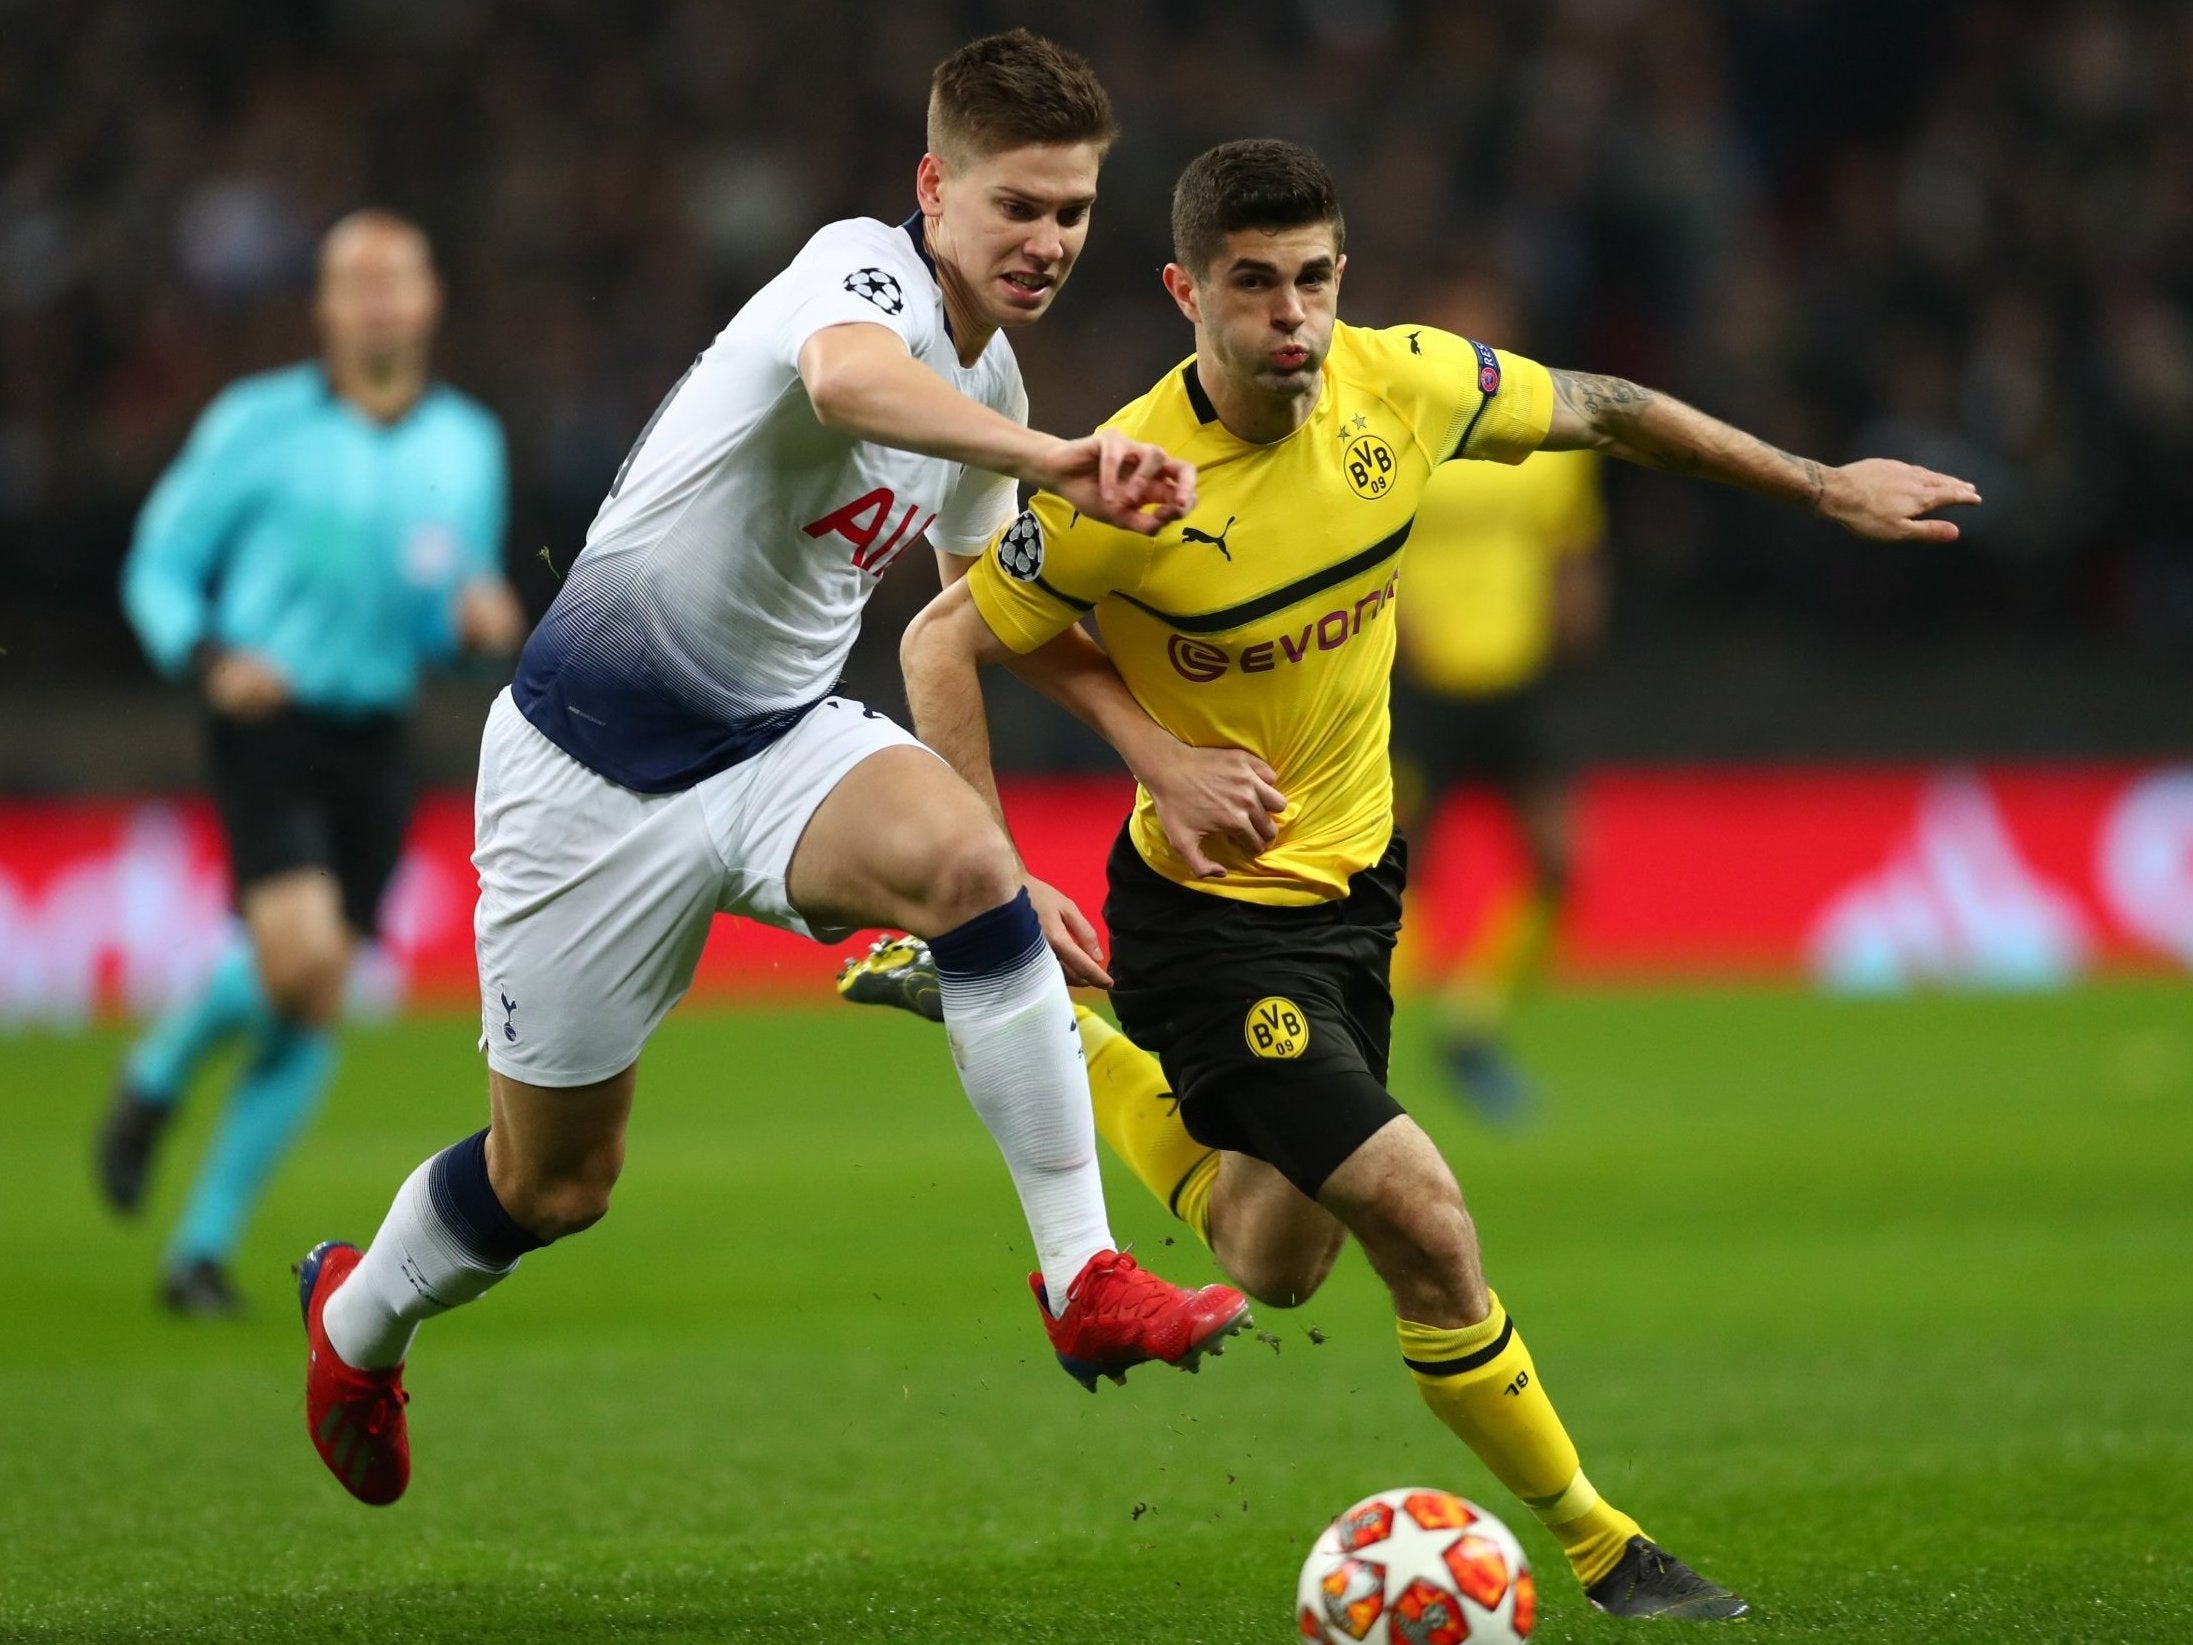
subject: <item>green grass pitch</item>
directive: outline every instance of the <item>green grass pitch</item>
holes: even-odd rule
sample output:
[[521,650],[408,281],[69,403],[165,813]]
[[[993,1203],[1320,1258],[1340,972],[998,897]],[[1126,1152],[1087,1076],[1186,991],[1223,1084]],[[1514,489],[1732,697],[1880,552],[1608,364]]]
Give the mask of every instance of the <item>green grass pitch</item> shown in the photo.
[[[1284,1642],[1297,1561],[1325,1518],[1370,1489],[1423,1481],[1478,1496],[1516,1524],[1543,1578],[1542,1641],[1610,1640],[1636,1631],[1588,1613],[1549,1541],[1422,1409],[1398,1364],[1384,1299],[1355,1256],[1306,1309],[1275,1312],[1197,1378],[1149,1368],[1090,1399],[1051,1363],[1023,1286],[1027,1245],[1007,1183],[926,1024],[841,1008],[674,1018],[649,1054],[617,1209],[462,1316],[428,1327],[412,1364],[415,1483],[393,1510],[358,1508],[323,1474],[301,1430],[301,1339],[286,1267],[317,1236],[368,1237],[398,1180],[426,1153],[481,1123],[483,1083],[464,1022],[422,1021],[353,1031],[328,1111],[263,1211],[241,1268],[255,1311],[239,1326],[182,1326],[149,1305],[157,1242],[212,1104],[191,1111],[145,1227],[117,1227],[91,1201],[85,1144],[121,1043],[118,1034],[0,1040],[0,1640]],[[1544,1123],[1518,1136],[1486,1135],[1439,1097],[1421,1019],[1403,1018],[1395,1082],[1457,1161],[1501,1288],[1600,1485],[1680,1553],[1753,1598],[1746,1637],[1847,1641],[2182,1641],[2193,1626],[2193,995],[2148,983],[2049,997],[1839,1003],[1790,992],[1567,994],[1532,1009],[1523,1046],[1551,1101]],[[1174,1278],[1209,1276],[1208,1258],[1116,1171],[1115,1229]]]

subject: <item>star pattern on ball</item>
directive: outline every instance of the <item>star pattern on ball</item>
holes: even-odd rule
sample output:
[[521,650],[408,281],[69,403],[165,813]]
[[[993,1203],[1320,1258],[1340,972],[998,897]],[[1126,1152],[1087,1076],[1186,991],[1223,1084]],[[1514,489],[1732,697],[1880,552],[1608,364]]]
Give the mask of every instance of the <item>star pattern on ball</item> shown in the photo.
[[843,282],[844,289],[870,302],[888,315],[898,315],[904,307],[902,288],[894,276],[878,268],[868,267],[849,274]]

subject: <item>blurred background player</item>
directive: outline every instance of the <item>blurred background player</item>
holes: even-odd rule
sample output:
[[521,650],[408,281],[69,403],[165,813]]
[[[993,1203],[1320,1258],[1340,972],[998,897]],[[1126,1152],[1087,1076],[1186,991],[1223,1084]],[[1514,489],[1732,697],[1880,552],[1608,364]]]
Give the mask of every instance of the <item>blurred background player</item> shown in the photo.
[[200,990],[176,1003],[131,1050],[97,1144],[97,1178],[108,1204],[126,1216],[140,1208],[157,1146],[206,1058],[242,1039],[241,1067],[165,1256],[162,1300],[185,1315],[229,1314],[241,1305],[227,1268],[263,1189],[314,1111],[335,1063],[333,1035],[356,945],[375,935],[380,901],[400,856],[412,802],[403,728],[422,666],[466,652],[511,653],[522,637],[522,611],[500,572],[506,485],[502,431],[492,413],[427,374],[443,297],[425,234],[400,215],[367,209],[341,219],[322,242],[315,312],[322,358],[238,381],[215,399],[144,507],[123,575],[123,605],[155,667],[204,693],[208,782],[227,842],[235,900],[243,920]]
[[[1411,532],[1406,596],[1397,604],[1398,648],[1392,699],[1396,826],[1412,846],[1412,877],[1422,886],[1442,801],[1463,784],[1489,784],[1512,815],[1525,852],[1525,881],[1502,890],[1451,961],[1405,936],[1396,969],[1437,997],[1442,1057],[1460,1093],[1487,1120],[1519,1118],[1531,1090],[1505,1045],[1510,1010],[1543,969],[1564,905],[1574,853],[1573,782],[1548,723],[1548,675],[1597,646],[1606,611],[1605,512],[1597,452],[1540,450],[1518,465],[1452,462],[1433,470]],[[1508,348],[1525,341],[1513,289],[1496,274],[1475,271],[1435,288],[1415,312],[1432,326]]]

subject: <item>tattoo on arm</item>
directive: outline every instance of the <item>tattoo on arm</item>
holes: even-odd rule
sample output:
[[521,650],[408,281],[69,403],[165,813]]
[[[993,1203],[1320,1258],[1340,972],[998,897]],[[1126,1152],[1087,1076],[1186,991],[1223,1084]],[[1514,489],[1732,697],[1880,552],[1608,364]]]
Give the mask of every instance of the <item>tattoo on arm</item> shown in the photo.
[[1641,413],[1655,399],[1652,393],[1624,379],[1554,368],[1550,373],[1557,395],[1567,407],[1594,424],[1605,414],[1611,411],[1633,416]]
[[1560,402],[1599,436],[1599,449],[1644,465],[1679,474],[1696,474],[1701,466],[1696,452],[1655,439],[1643,426],[1644,415],[1660,398],[1651,391],[1623,378],[1553,368],[1549,373]]
[[1777,449],[1774,454],[1784,462],[1798,469],[1802,475],[1808,489],[1807,509],[1818,512],[1824,492],[1824,482],[1820,466],[1816,460],[1800,457],[1792,453]]
[[[1675,474],[1703,477],[1796,501],[1818,513],[1825,494],[1824,470],[1818,462],[1779,449],[1683,404],[1620,378],[1552,368],[1549,373],[1562,406],[1595,434],[1597,449],[1625,460]],[[1802,497],[1793,497],[1785,475],[1802,489]]]

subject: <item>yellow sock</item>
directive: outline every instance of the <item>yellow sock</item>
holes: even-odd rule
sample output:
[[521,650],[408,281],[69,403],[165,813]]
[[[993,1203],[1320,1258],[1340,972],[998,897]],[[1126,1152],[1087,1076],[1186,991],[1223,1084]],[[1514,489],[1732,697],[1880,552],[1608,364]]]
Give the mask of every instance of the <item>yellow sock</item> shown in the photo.
[[1218,1171],[1220,1156],[1218,1151],[1211,1149],[1174,1191],[1171,1203],[1175,1215],[1184,1222],[1207,1248],[1212,1243],[1209,1230],[1211,1193]]
[[1614,1568],[1630,1537],[1640,1534],[1638,1523],[1603,1500],[1580,1469],[1578,1454],[1539,1380],[1528,1351],[1495,1295],[1487,1318],[1475,1325],[1451,1329],[1397,1321],[1401,1350],[1428,1408],[1470,1448],[1503,1485],[1526,1503],[1559,1541],[1580,1582],[1588,1588]]
[[1106,1020],[1078,1003],[1075,1008],[1082,1035],[1096,1125],[1104,1140],[1152,1194],[1208,1244],[1209,1198],[1220,1155],[1187,1135],[1158,1059],[1138,1046]]

